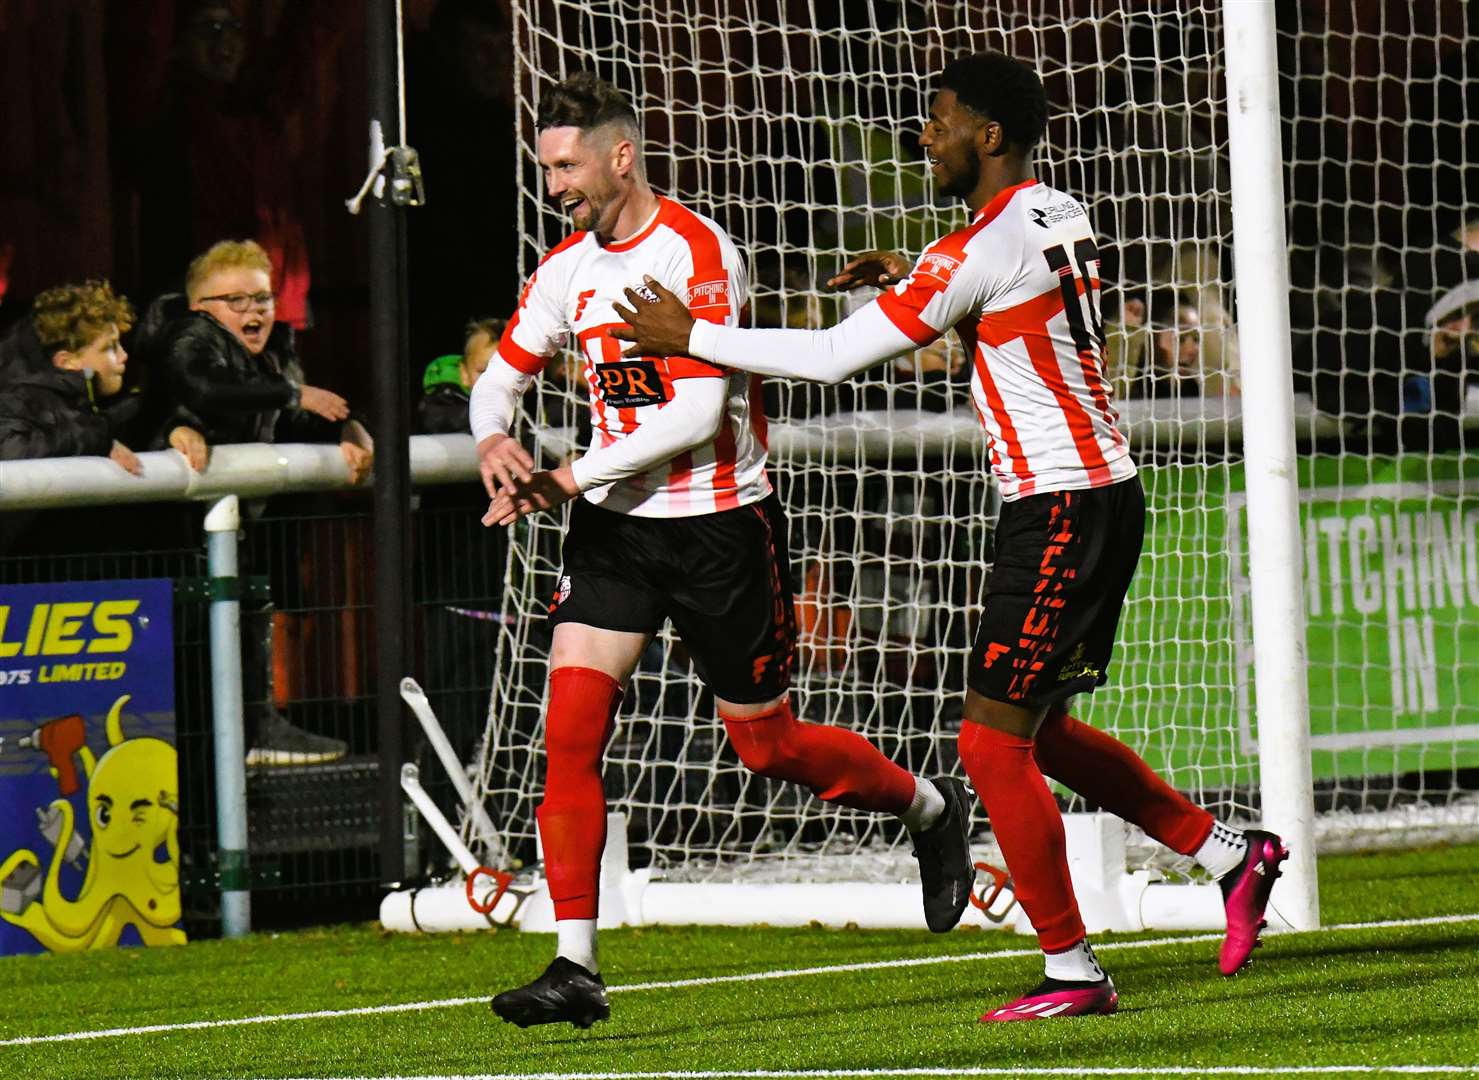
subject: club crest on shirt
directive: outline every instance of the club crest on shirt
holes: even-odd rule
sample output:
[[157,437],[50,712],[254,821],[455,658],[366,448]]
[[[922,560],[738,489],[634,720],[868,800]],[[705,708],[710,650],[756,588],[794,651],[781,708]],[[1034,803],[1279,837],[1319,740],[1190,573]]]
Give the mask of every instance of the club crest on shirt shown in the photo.
[[912,276],[917,279],[930,279],[942,287],[948,286],[953,277],[961,265],[961,260],[946,254],[935,252],[926,252],[919,260],[914,269]]
[[697,315],[707,309],[722,308],[727,309],[730,303],[729,294],[729,282],[726,278],[690,283],[687,295],[687,305],[692,313]]
[[633,361],[602,363],[595,367],[598,388],[606,405],[617,408],[630,408],[663,403],[668,400],[656,363],[648,358]]

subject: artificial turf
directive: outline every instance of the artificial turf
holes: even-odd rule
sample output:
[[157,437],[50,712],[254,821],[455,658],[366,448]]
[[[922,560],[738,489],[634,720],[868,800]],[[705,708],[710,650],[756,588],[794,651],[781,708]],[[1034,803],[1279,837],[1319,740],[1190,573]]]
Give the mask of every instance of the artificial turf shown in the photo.
[[1003,1025],[976,1024],[982,1010],[1031,987],[1041,972],[1038,958],[1003,956],[690,987],[621,990],[638,984],[802,968],[1028,950],[1032,940],[1005,933],[961,931],[941,937],[910,931],[646,928],[603,933],[601,950],[614,1016],[587,1032],[566,1025],[520,1030],[493,1019],[481,998],[536,975],[550,956],[552,937],[511,932],[438,936],[387,935],[372,926],[351,926],[158,949],[0,959],[0,1042],[28,1036],[467,998],[478,1001],[419,1010],[120,1035],[91,1040],[0,1046],[0,1078],[409,1076],[594,1073],[1025,1068],[1060,1070],[1252,1067],[1270,1071],[1315,1066],[1460,1066],[1479,1074],[1479,845],[1416,852],[1327,858],[1320,861],[1322,920],[1327,925],[1471,914],[1467,921],[1272,936],[1248,970],[1229,980],[1217,974],[1213,940],[1139,945],[1168,935],[1102,935],[1100,956],[1121,991],[1121,1011],[1112,1017]]

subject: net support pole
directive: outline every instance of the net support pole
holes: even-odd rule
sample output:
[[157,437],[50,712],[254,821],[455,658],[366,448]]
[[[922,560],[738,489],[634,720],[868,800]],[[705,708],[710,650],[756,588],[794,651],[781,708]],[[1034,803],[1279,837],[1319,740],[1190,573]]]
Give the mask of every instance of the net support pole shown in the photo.
[[[382,882],[398,882],[406,874],[400,772],[404,756],[404,722],[399,691],[400,679],[412,669],[412,619],[410,545],[410,390],[406,287],[406,209],[389,197],[368,200],[372,417],[375,444],[373,528],[375,548],[374,568],[375,692],[379,758],[380,827],[379,870]],[[371,0],[366,4],[370,114],[380,123],[386,146],[400,145],[404,134],[400,128],[398,48],[400,21],[396,0]]]
[[1242,359],[1242,399],[1260,780],[1264,826],[1283,836],[1292,853],[1271,899],[1276,911],[1296,930],[1319,926],[1301,544],[1298,521],[1298,476],[1295,452],[1287,258],[1275,32],[1274,3],[1223,0],[1238,332]]
[[210,594],[210,647],[212,682],[212,729],[223,936],[230,938],[241,937],[250,931],[250,895],[246,785],[238,539],[240,520],[238,497],[230,494],[214,504],[205,517]]

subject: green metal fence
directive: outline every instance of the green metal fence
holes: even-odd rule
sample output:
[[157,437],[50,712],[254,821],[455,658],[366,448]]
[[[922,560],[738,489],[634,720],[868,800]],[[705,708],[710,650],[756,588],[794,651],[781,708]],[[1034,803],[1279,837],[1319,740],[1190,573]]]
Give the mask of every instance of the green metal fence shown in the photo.
[[[254,928],[372,917],[386,884],[422,875],[444,856],[408,819],[381,821],[381,786],[399,784],[399,776],[381,776],[374,709],[373,550],[368,492],[338,492],[244,500],[241,545],[243,632],[270,635],[263,672],[245,663],[244,703],[249,713],[269,703],[294,726],[348,743],[347,756],[328,764],[247,770]],[[215,935],[220,927],[215,831],[207,577],[202,505],[176,502],[114,507],[7,512],[0,528],[0,584],[163,577],[175,583],[175,692],[181,791],[180,845],[186,931],[193,937]],[[505,556],[502,530],[484,530],[477,518],[487,505],[475,484],[421,490],[413,508],[415,624],[404,629],[415,643],[416,671],[460,757],[474,760],[491,684]],[[411,720],[404,745],[421,764],[428,789],[455,821],[456,797]],[[382,867],[378,844],[385,828],[407,837],[402,865]]]

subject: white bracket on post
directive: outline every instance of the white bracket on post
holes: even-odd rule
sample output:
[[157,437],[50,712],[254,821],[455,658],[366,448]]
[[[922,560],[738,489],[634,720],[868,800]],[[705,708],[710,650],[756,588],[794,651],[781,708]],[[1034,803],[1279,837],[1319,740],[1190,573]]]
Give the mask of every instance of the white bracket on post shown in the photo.
[[400,692],[402,698],[416,716],[459,797],[472,826],[473,839],[484,846],[490,860],[495,863],[506,863],[504,846],[493,824],[476,795],[464,768],[446,736],[424,692],[415,679],[408,676],[401,681]]

